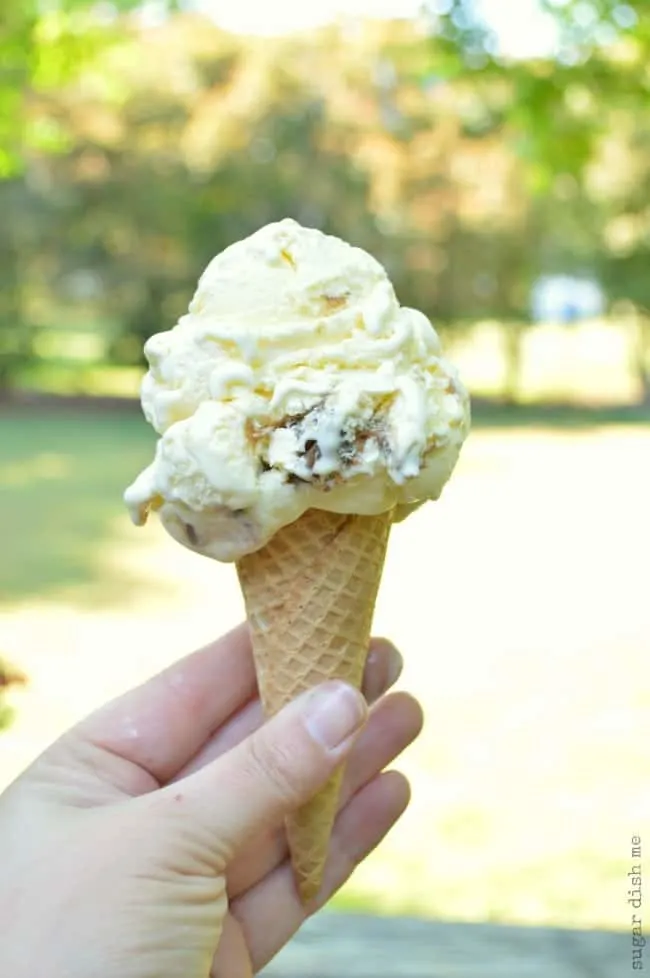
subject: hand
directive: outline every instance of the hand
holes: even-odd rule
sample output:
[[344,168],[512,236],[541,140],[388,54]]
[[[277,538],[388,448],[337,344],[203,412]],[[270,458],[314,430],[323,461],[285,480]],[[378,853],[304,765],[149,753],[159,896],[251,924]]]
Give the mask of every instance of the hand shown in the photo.
[[[213,645],[189,657],[86,719],[45,752],[0,798],[1,873],[0,878],[0,918],[6,923],[0,947],[0,975],[24,978],[250,978],[272,958],[310,914],[329,898],[397,820],[408,803],[408,784],[399,773],[380,773],[420,732],[422,711],[407,694],[382,695],[399,674],[400,655],[386,642],[373,641],[364,680],[365,699],[375,703],[369,714],[365,700],[345,684],[327,683],[297,700],[263,726],[247,630],[242,626]],[[307,911],[297,898],[281,821],[324,784],[342,758],[349,758],[340,812],[335,827],[323,891]]]

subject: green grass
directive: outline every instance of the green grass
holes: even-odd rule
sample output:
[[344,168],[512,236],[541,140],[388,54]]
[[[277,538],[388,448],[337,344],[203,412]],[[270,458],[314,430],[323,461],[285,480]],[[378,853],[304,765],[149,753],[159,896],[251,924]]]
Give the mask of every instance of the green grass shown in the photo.
[[136,411],[99,411],[88,405],[81,411],[68,412],[60,409],[6,410],[0,413],[0,505],[4,518],[3,547],[6,557],[0,568],[0,603],[53,596],[71,588],[83,591],[85,598],[93,603],[111,601],[128,591],[129,581],[103,567],[98,557],[102,544],[111,536],[117,518],[127,519],[122,502],[124,488],[151,457],[153,441],[151,433]]

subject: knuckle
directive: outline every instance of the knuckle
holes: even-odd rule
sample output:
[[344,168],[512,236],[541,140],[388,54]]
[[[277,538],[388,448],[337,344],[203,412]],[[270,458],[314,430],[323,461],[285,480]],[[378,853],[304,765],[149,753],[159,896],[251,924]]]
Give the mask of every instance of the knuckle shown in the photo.
[[270,787],[273,794],[284,802],[299,802],[301,793],[296,761],[297,751],[293,750],[286,745],[270,742],[260,733],[252,736],[249,742],[249,757],[254,777],[263,779]]

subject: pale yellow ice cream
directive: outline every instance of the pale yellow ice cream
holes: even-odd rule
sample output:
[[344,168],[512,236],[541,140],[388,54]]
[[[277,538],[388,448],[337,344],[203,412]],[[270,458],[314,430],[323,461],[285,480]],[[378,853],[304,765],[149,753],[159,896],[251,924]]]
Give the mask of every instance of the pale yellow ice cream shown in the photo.
[[441,357],[440,341],[429,320],[419,311],[400,307],[385,271],[369,254],[338,239],[286,220],[267,226],[219,254],[203,273],[188,312],[172,330],[151,336],[144,348],[150,367],[141,387],[144,414],[160,436],[153,462],[124,494],[135,524],[144,524],[150,510],[157,510],[168,532],[185,546],[222,561],[233,561],[262,547],[280,529],[311,508],[370,516],[394,508],[398,520],[423,502],[438,497],[455,464],[469,425],[469,398],[452,365]]

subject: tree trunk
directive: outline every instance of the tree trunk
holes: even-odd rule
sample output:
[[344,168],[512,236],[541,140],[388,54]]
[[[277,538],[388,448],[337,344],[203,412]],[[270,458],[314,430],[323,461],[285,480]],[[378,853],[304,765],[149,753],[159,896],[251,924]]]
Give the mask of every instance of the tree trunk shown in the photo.
[[525,326],[521,323],[511,322],[502,325],[504,356],[504,370],[502,394],[505,403],[514,404],[518,402],[520,394],[524,347],[523,343]]
[[634,326],[633,366],[640,385],[641,395],[641,404],[650,405],[650,315],[641,309],[635,317]]

